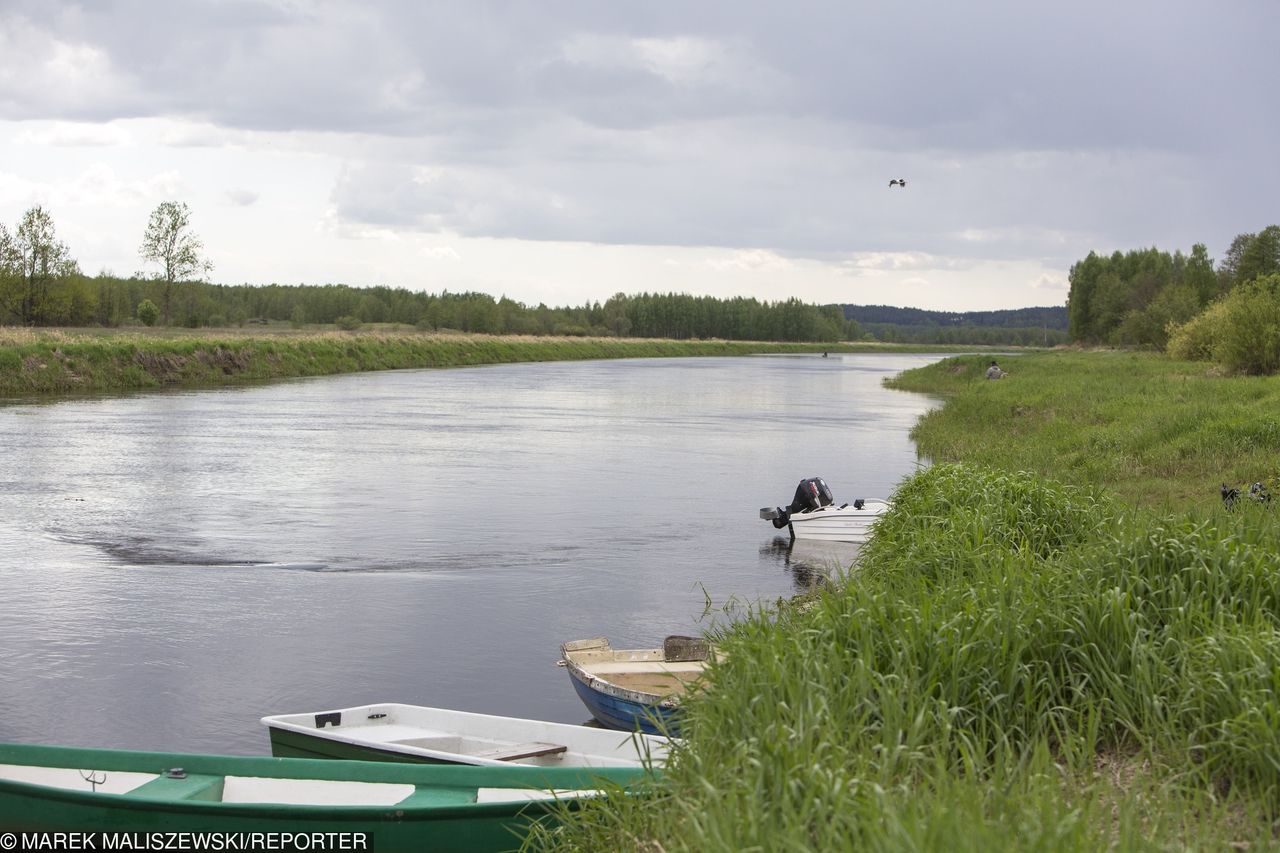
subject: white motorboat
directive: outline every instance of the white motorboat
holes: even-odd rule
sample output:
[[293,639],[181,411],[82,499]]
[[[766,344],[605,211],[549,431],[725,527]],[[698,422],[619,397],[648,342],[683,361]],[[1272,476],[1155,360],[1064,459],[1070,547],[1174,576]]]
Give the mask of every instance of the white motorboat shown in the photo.
[[866,541],[876,520],[891,507],[886,500],[861,498],[836,506],[830,489],[821,477],[813,477],[801,480],[791,504],[786,507],[765,507],[760,510],[760,518],[771,521],[776,529],[787,528],[793,539],[804,539],[861,543]]
[[666,759],[669,738],[654,735],[626,733],[577,725],[522,719],[403,704],[385,703],[344,709],[264,717],[261,722],[269,728],[273,756],[463,764],[495,766],[518,764],[542,766],[615,767],[638,767],[650,762],[658,766]]

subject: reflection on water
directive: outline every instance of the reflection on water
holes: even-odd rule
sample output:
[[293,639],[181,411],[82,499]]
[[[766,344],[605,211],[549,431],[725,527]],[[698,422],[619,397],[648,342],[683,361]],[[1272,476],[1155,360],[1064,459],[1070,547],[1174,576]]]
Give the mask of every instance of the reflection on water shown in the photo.
[[761,557],[776,560],[791,576],[797,593],[812,591],[830,580],[848,573],[857,561],[861,548],[861,544],[798,539],[794,540],[781,536],[777,536],[760,548]]
[[777,532],[757,511],[789,495],[801,477],[822,475],[840,495],[886,496],[918,463],[907,432],[932,401],[881,387],[882,379],[935,356],[818,356],[629,360],[386,372],[286,382],[260,387],[0,406],[0,636],[0,740],[253,754],[268,749],[261,716],[392,701],[577,723],[585,712],[556,661],[561,642],[605,634],[616,647],[651,647],[667,635],[704,631],[707,601],[774,601],[849,563],[773,547]]

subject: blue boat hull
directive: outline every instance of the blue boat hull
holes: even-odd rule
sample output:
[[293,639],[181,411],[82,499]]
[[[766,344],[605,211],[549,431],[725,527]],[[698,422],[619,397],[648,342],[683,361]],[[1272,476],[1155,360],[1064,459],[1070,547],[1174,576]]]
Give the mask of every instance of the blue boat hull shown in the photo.
[[609,728],[624,731],[639,731],[648,734],[679,736],[679,708],[633,701],[595,689],[578,678],[571,668],[569,674],[571,682],[580,699],[598,722]]

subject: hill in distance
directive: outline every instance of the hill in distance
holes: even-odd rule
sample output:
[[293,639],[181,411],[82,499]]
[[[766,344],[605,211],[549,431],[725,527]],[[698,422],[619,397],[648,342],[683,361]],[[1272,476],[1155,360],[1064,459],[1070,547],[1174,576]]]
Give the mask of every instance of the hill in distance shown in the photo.
[[860,306],[847,304],[840,306],[846,319],[856,320],[862,326],[883,324],[904,327],[985,327],[1017,329],[1039,328],[1066,332],[1068,323],[1067,307],[1062,306],[967,312],[947,312],[885,306]]

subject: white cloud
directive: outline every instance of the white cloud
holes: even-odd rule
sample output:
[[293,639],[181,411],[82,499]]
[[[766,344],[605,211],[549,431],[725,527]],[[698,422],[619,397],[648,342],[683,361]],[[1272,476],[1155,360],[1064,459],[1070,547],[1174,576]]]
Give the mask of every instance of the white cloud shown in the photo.
[[635,39],[631,43],[635,55],[642,66],[652,73],[672,83],[679,84],[690,84],[711,76],[721,77],[721,66],[726,64],[726,51],[722,45],[714,41],[702,38],[685,36],[672,38],[649,38]]
[[129,133],[118,123],[97,124],[78,122],[54,122],[37,124],[15,135],[15,144],[56,147],[102,147],[126,145],[131,143],[132,139]]
[[708,266],[718,271],[774,272],[792,267],[790,260],[773,251],[758,249],[752,249],[735,252],[727,256],[710,259],[706,262]]
[[1055,274],[1046,274],[1040,276],[1032,282],[1031,287],[1038,289],[1066,293],[1069,289],[1069,281],[1066,276]]
[[939,256],[924,252],[914,251],[905,252],[869,252],[859,253],[840,262],[841,269],[850,274],[855,275],[871,272],[895,272],[944,269],[953,270],[970,269],[978,263],[972,258]]
[[230,189],[225,192],[226,197],[233,205],[244,207],[256,203],[260,196],[257,192],[245,189]]
[[643,72],[673,84],[686,85],[713,78],[721,80],[728,58],[726,48],[717,41],[693,36],[680,36],[664,38],[631,38],[621,35],[594,33],[577,33],[562,42],[559,48],[559,57],[572,65],[601,69],[629,70]]

